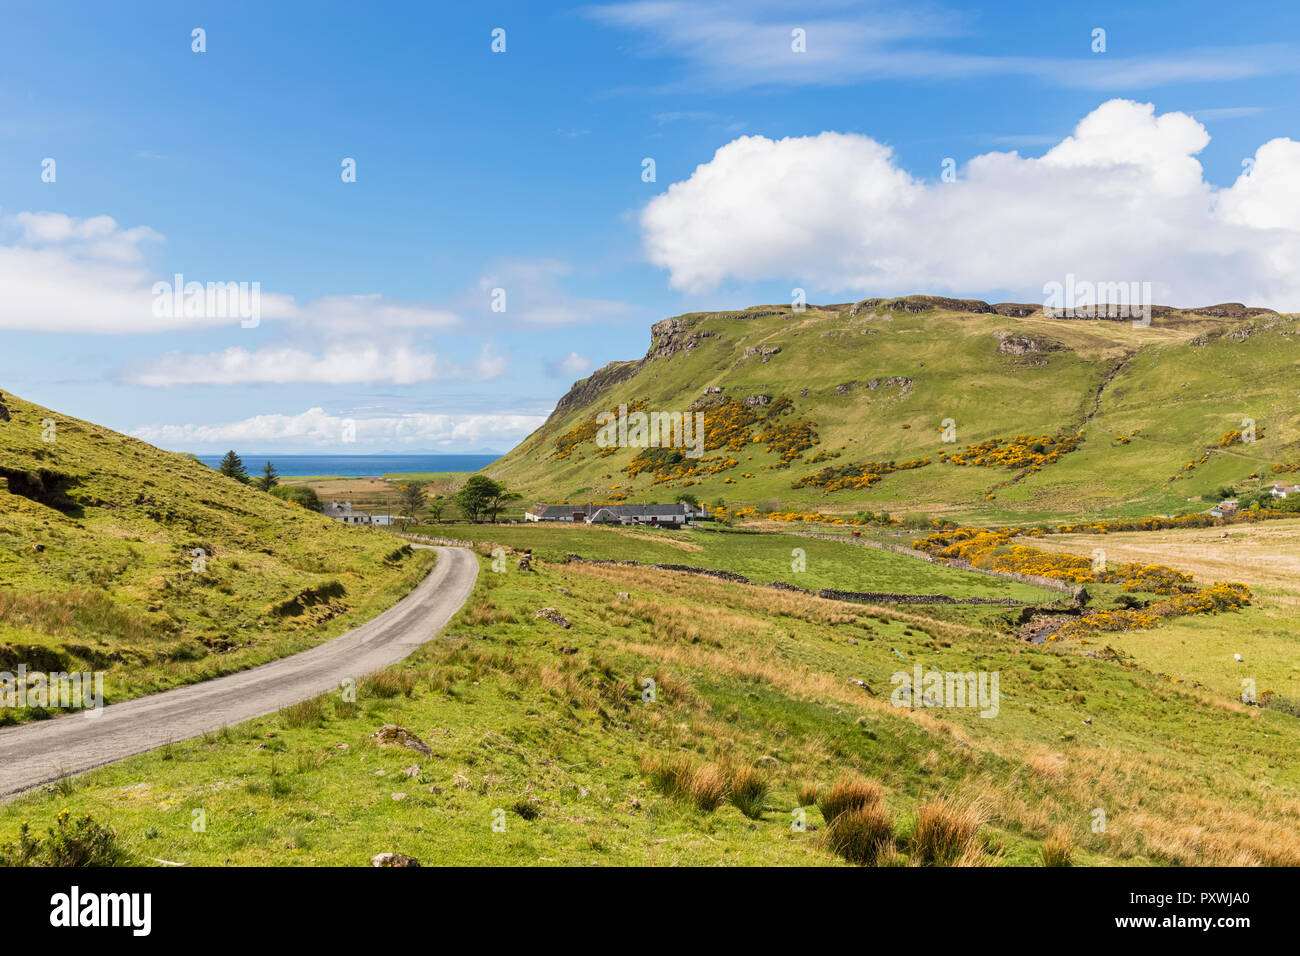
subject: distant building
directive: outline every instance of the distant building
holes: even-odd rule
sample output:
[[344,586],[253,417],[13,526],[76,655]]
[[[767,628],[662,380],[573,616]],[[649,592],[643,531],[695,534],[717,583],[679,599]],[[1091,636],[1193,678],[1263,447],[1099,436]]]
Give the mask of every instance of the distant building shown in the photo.
[[388,526],[395,525],[404,520],[403,516],[386,514],[376,514],[370,516],[370,524],[374,526]]
[[683,501],[674,504],[590,505],[535,504],[525,512],[525,520],[534,522],[545,521],[596,524],[634,524],[680,526],[694,521],[708,518],[707,505],[697,509]]
[[322,513],[329,517],[347,524],[360,525],[368,525],[372,523],[371,516],[367,513],[352,509],[352,502],[342,502],[332,501],[322,508]]
[[1238,499],[1229,499],[1223,501],[1218,505],[1210,510],[1211,517],[1227,517],[1235,513],[1238,509]]
[[1288,486],[1276,481],[1269,490],[1273,498],[1278,499],[1285,499],[1290,494],[1300,493],[1300,485],[1292,485]]

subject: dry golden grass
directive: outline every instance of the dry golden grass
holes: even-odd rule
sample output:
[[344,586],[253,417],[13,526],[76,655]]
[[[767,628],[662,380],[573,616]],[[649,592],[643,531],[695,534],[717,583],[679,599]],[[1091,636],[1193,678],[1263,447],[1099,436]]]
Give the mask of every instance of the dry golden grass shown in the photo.
[[1255,589],[1264,588],[1280,591],[1294,599],[1300,599],[1300,520],[1283,519],[1221,528],[1191,528],[1136,532],[1116,532],[1103,535],[1044,535],[1034,539],[1034,545],[1046,550],[1089,555],[1095,547],[1105,549],[1107,562],[1134,562],[1171,565],[1192,574],[1198,582],[1241,581]]
[[910,844],[911,855],[920,863],[944,866],[977,864],[983,856],[978,834],[986,819],[986,812],[980,804],[974,801],[962,801],[941,797],[923,804],[917,811],[916,829]]
[[1069,830],[1063,827],[1059,827],[1052,832],[1040,847],[1044,867],[1070,867],[1073,862],[1073,842]]
[[892,857],[894,850],[893,822],[889,812],[880,802],[847,809],[836,815],[826,830],[825,841],[828,848],[852,863],[860,865],[877,865],[883,860]]
[[751,766],[743,765],[732,770],[728,786],[729,797],[732,804],[746,816],[755,819],[761,817],[764,800],[768,792],[769,785],[765,774]]
[[880,784],[876,781],[854,776],[839,778],[818,800],[818,806],[825,821],[831,824],[840,814],[850,811],[882,805],[884,792]]

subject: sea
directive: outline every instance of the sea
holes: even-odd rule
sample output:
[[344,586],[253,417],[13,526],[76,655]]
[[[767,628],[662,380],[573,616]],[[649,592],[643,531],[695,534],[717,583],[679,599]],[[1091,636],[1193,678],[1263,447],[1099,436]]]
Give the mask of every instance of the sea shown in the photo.
[[[453,472],[473,472],[485,467],[500,458],[498,454],[354,455],[283,455],[258,453],[239,455],[249,476],[256,476],[268,460],[273,463],[279,476],[288,477],[329,475],[344,477],[372,477],[390,474]],[[199,460],[215,470],[224,455],[196,455]]]

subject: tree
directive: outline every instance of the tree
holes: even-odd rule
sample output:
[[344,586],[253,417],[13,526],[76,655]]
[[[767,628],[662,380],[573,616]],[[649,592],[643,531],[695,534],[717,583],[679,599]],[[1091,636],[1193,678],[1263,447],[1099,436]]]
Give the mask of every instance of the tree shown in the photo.
[[219,473],[242,483],[250,483],[247,475],[242,461],[234,450],[229,450],[223,458],[218,468]]
[[267,461],[262,471],[262,475],[258,478],[254,480],[254,484],[261,490],[268,492],[279,484],[279,478],[278,473],[274,465],[269,461]]
[[274,497],[301,505],[306,510],[317,512],[321,512],[321,504],[317,495],[310,487],[303,485],[278,485],[270,490],[270,494]]
[[518,493],[508,491],[503,484],[497,483],[496,492],[490,496],[484,512],[491,517],[493,523],[496,523],[497,519],[508,503],[519,500],[522,496]]
[[412,522],[416,521],[419,511],[425,506],[425,496],[424,485],[416,482],[409,482],[399,486],[399,505]]
[[431,522],[435,524],[440,523],[442,520],[447,501],[442,495],[437,495],[427,504],[427,509]]
[[682,493],[677,495],[676,500],[679,503],[685,503],[697,510],[699,509],[699,502],[697,497],[690,493]]
[[453,501],[469,521],[476,523],[482,522],[490,505],[502,495],[503,489],[499,484],[486,476],[475,474],[468,479],[465,484],[453,497]]

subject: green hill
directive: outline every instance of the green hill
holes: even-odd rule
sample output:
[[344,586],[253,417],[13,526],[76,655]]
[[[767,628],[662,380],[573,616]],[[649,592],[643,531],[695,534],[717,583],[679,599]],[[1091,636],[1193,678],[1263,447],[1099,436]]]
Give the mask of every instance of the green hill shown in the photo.
[[[1038,521],[1067,516],[1128,516],[1205,510],[1200,498],[1233,483],[1241,490],[1273,477],[1270,466],[1300,457],[1300,422],[1292,398],[1296,317],[1231,304],[1184,311],[1156,306],[1150,327],[1135,328],[1129,320],[1047,318],[1038,307],[915,296],[831,306],[761,306],[737,312],[687,314],[655,323],[646,357],[608,365],[574,385],[542,427],[490,469],[492,476],[538,500],[669,500],[679,493],[784,511],[848,514],[866,511],[954,517],[972,521]],[[675,449],[601,448],[595,416],[622,404],[650,412],[704,411],[708,440],[702,457],[688,458]],[[1256,441],[1233,441],[1229,432],[1247,430],[1254,420]]]
[[[0,401],[0,671],[13,671],[21,663],[33,671],[104,670],[108,701],[236,670],[309,647],[369,618],[408,591],[429,568],[427,553],[412,555],[384,532],[346,527],[217,473],[190,457],[167,452],[93,424],[63,416],[5,393]],[[0,723],[34,715],[3,710]]]

